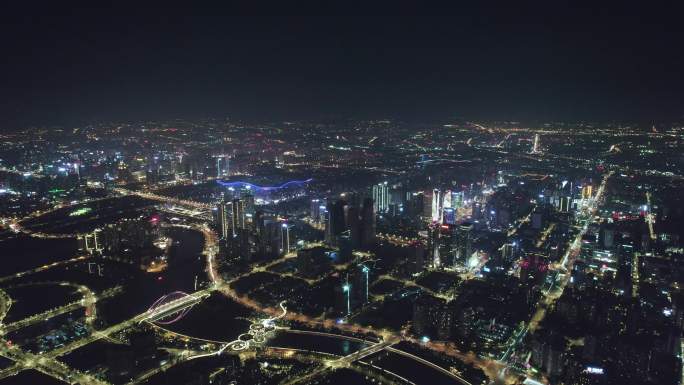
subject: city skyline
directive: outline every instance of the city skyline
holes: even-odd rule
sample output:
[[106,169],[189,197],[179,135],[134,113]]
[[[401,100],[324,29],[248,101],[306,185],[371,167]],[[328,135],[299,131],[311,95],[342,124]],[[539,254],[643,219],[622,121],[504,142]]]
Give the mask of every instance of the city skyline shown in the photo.
[[684,125],[683,28],[677,8],[650,4],[472,3],[443,9],[401,0],[390,4],[240,4],[200,5],[12,3],[0,15],[0,270],[0,385],[455,385],[684,385]]

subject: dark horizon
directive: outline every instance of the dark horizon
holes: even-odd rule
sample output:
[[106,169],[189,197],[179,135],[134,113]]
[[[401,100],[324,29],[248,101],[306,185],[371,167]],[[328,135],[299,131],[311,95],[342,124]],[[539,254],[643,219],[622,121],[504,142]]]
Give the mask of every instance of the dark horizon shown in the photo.
[[684,35],[672,9],[604,5],[589,7],[555,5],[551,7],[465,7],[451,9],[442,16],[408,16],[411,7],[394,9],[395,16],[308,16],[312,9],[289,9],[286,13],[301,16],[260,16],[252,10],[230,8],[190,10],[170,7],[76,7],[42,6],[40,10],[12,9],[2,27],[5,61],[0,65],[5,76],[0,85],[0,130],[36,125],[67,125],[90,121],[113,120],[117,121],[229,116],[247,120],[280,120],[313,119],[335,116],[358,118],[390,118],[411,121],[439,121],[454,118],[489,120],[548,121],[633,121],[651,123],[684,118],[684,80],[680,75],[684,53],[674,45]]

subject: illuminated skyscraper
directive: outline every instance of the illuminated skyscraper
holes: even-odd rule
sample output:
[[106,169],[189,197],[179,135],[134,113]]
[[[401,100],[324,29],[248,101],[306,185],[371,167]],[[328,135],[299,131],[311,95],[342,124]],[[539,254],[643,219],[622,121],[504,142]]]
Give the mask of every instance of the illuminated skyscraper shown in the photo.
[[441,262],[439,249],[440,245],[440,226],[433,223],[428,226],[428,237],[427,241],[428,259],[428,264],[433,268],[437,268],[441,266]]
[[285,222],[281,224],[281,242],[280,253],[282,254],[286,254],[290,252],[291,251],[290,238],[290,225],[286,222]]
[[464,196],[464,192],[462,191],[458,191],[460,192],[452,192],[451,203],[451,207],[457,209],[463,206]]
[[468,260],[472,254],[472,247],[473,225],[470,223],[464,223],[453,227],[454,234],[452,234],[452,252],[454,259],[454,264],[465,266],[467,264]]
[[507,261],[511,261],[514,259],[515,253],[515,245],[512,243],[506,243],[500,248],[502,260]]
[[563,213],[568,213],[570,210],[571,202],[571,198],[567,196],[562,196],[559,200],[559,211]]
[[232,204],[233,214],[232,221],[232,227],[235,229],[244,229],[246,226],[246,212],[247,214],[246,206],[246,201],[241,199],[233,199]]
[[222,201],[218,206],[218,211],[217,215],[218,225],[221,233],[221,237],[224,239],[232,238],[234,235],[233,218],[233,210],[231,201]]
[[320,219],[321,205],[320,199],[312,199],[310,205],[310,214],[311,220],[315,223],[319,223]]
[[444,224],[453,225],[456,223],[456,216],[455,209],[453,208],[448,207],[443,209],[443,222]]
[[221,178],[230,175],[229,164],[229,158],[225,155],[221,155],[216,157],[216,162],[217,178]]
[[388,211],[389,205],[389,190],[387,182],[377,184],[372,187],[372,196],[374,203],[374,211],[377,213],[384,213]]
[[218,205],[217,224],[220,230],[222,238],[227,239],[236,237],[239,230],[247,228],[246,201],[238,199],[234,199],[231,201],[223,201]]
[[444,194],[443,201],[443,205],[442,203],[443,208],[452,208],[452,191],[450,190],[446,190]]
[[433,222],[439,222],[441,215],[441,209],[442,203],[440,190],[434,189],[432,193],[431,214],[431,218]]
[[532,153],[535,153],[536,154],[540,152],[539,141],[539,134],[535,134],[534,138],[533,145]]

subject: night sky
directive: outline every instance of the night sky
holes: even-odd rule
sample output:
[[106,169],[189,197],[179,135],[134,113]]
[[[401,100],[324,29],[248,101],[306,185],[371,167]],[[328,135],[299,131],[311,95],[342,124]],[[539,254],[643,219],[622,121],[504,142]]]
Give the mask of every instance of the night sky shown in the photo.
[[186,9],[161,3],[155,5],[127,4],[105,7],[90,4],[89,8],[32,3],[22,8],[4,8],[0,21],[0,74],[0,128],[16,128],[23,125],[64,124],[101,120],[231,117],[259,120],[324,118],[328,117],[389,118],[423,121],[452,119],[581,120],[623,120],[660,121],[684,117],[684,26],[680,10],[672,8],[641,8],[617,4],[585,7],[561,6],[550,0],[545,6],[503,7],[490,2],[477,8],[421,9],[396,4],[378,9],[356,8],[350,2],[345,8],[249,9],[235,7]]

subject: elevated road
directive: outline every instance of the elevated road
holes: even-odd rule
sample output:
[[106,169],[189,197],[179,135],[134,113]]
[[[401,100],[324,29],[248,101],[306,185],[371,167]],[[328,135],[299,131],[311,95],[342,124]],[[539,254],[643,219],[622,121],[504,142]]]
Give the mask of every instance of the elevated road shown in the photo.
[[355,352],[337,359],[324,361],[324,365],[313,370],[307,374],[287,381],[283,384],[289,385],[310,383],[309,382],[313,379],[319,376],[324,375],[327,371],[339,368],[348,367],[354,362],[381,351],[400,341],[394,338],[393,340],[387,341],[381,341],[372,345],[363,348]]
[[421,363],[450,377],[455,380],[464,385],[474,385],[462,377],[442,367],[420,357],[415,355],[393,347],[389,345],[386,349],[390,352],[395,353],[414,360]]

